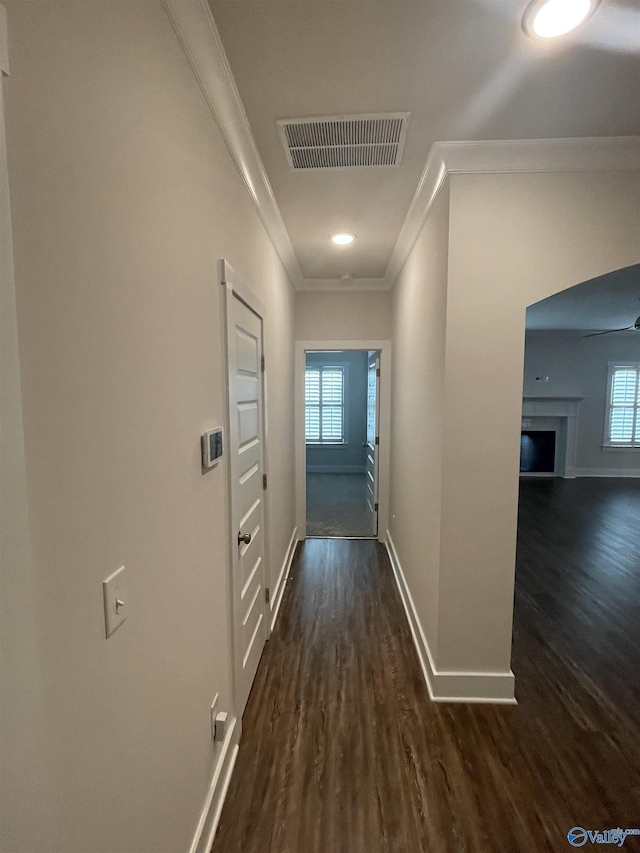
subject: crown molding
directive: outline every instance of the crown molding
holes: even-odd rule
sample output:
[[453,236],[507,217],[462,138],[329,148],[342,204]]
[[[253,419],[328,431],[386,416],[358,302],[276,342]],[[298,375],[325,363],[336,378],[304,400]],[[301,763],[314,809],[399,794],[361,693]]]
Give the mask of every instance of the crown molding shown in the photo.
[[339,279],[302,279],[299,284],[298,290],[302,292],[333,291],[347,292],[352,291],[382,291],[391,289],[391,284],[386,277],[384,278],[357,278],[344,282]]
[[448,173],[573,172],[632,170],[640,168],[640,136],[613,137],[594,137],[572,138],[447,142],[435,143],[441,149]]
[[302,280],[302,273],[258,150],[213,17],[206,0],[162,0],[169,18],[188,59],[233,160],[244,182],[268,235],[294,286],[299,287]]
[[640,169],[640,137],[593,137],[589,138],[564,138],[558,139],[437,142],[432,146],[428,159],[398,238],[384,279],[392,286],[407,260],[425,224],[439,191],[450,174],[575,172],[633,170]]
[[[348,286],[336,279],[305,279],[303,275],[259,153],[214,20],[206,0],[163,0],[164,6],[229,150],[270,239],[295,287],[303,291],[337,290],[386,290],[391,288],[410,254],[425,224],[437,196],[449,175],[456,174],[609,171],[640,169],[640,137],[612,137],[444,142],[437,142],[433,145],[393,251],[385,276],[374,279],[355,279]],[[0,71],[8,73],[5,46],[3,8],[0,4]]]

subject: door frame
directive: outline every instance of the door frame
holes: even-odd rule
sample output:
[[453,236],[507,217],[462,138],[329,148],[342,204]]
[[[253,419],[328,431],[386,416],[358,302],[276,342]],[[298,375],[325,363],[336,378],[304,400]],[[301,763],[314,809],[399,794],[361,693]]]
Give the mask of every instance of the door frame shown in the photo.
[[295,403],[295,472],[296,494],[296,522],[300,540],[306,539],[306,455],[304,398],[305,354],[307,350],[326,351],[347,350],[380,351],[380,385],[379,424],[380,442],[379,446],[378,531],[377,540],[385,543],[389,522],[390,446],[391,412],[391,368],[392,348],[390,340],[296,340],[295,345],[295,379],[294,383]]
[[[221,306],[222,346],[224,381],[224,394],[225,464],[224,468],[226,480],[226,516],[225,521],[228,533],[228,609],[231,662],[231,682],[234,711],[241,727],[242,711],[239,706],[236,671],[236,655],[234,599],[233,549],[237,547],[237,533],[232,524],[232,485],[230,447],[230,405],[228,333],[230,299],[237,298],[261,319],[261,342],[263,357],[265,353],[266,306],[224,258],[218,261],[218,279],[221,286]],[[264,494],[264,543],[263,588],[269,587],[270,567],[270,536],[268,491]],[[267,371],[265,357],[265,368],[262,372],[263,412],[262,424],[263,454],[263,474],[268,475]],[[271,631],[269,607],[263,600],[266,628],[266,640],[270,638]]]
[[[373,368],[376,372],[375,383],[375,418],[373,451],[375,479],[373,496],[374,506],[371,511],[375,519],[376,537],[379,531],[380,454],[379,442],[374,439],[380,435],[380,405],[381,355],[379,351],[367,351],[367,436],[366,440],[367,456],[367,463],[366,468],[368,477],[370,452],[368,438],[369,396],[369,384],[370,372],[373,364]],[[368,497],[367,502],[370,507]]]

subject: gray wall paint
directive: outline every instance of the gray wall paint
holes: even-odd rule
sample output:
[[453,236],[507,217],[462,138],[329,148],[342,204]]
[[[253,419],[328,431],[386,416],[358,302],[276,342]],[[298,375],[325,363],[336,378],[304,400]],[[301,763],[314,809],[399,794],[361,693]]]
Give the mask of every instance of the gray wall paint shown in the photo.
[[[2,521],[16,526],[11,542],[3,543],[3,609],[2,640],[11,644],[2,686],[2,802],[0,850],[10,853],[173,853],[188,851],[218,759],[210,734],[210,704],[218,692],[221,710],[232,710],[226,464],[202,476],[198,436],[224,419],[221,294],[216,274],[218,258],[227,258],[267,307],[265,351],[268,375],[269,539],[270,587],[274,589],[294,526],[293,384],[293,290],[231,158],[161,2],[8,2],[12,75],[4,80],[20,364],[16,363],[15,327],[8,338],[12,294],[2,289],[2,439],[10,439],[11,467],[2,471],[2,510],[7,486],[13,490],[17,507]],[[121,564],[127,567],[131,605],[127,622],[105,640],[101,581]],[[22,398],[26,477],[21,456],[20,389]],[[6,232],[0,229],[1,265],[6,265]],[[5,387],[4,357],[10,346],[9,382]]]
[[390,533],[414,601],[432,655],[437,659],[440,555],[440,508],[441,502],[447,276],[448,268],[449,186],[447,183],[439,193],[425,225],[395,285],[393,293],[393,336],[394,352],[392,386],[391,482]]
[[[588,173],[455,174],[451,180],[446,326],[442,511],[437,667],[448,671],[505,672],[509,666],[512,624],[519,460],[526,307],[554,293],[639,260],[640,172],[596,172]],[[474,442],[468,442],[468,423],[488,425],[474,434]]]
[[[637,228],[640,199],[640,173],[597,173],[455,174],[447,181],[450,203],[438,196],[418,241],[394,287],[394,367],[392,447],[391,531],[437,670],[447,672],[509,675],[516,540],[526,307],[578,283],[639,261]],[[479,426],[469,443],[469,423]],[[415,424],[421,429],[419,446],[415,441]]]
[[[640,333],[631,332],[585,339],[580,332],[529,331],[526,336],[523,392],[525,396],[585,396],[580,404],[577,425],[577,443],[575,468],[579,473],[616,471],[628,475],[633,472],[640,475],[640,450],[602,449],[607,401],[607,385],[608,363],[612,361],[640,361]],[[549,376],[549,382],[535,382],[535,376]]]
[[6,164],[3,94],[0,84],[0,410],[2,414],[0,451],[0,742],[2,753],[0,764],[0,850],[10,853],[45,851],[55,818],[46,784],[49,756],[43,721],[44,703],[40,651],[38,647],[35,600],[36,594],[30,540],[17,321],[9,199]]
[[321,466],[329,469],[346,468],[365,472],[366,452],[362,445],[366,439],[367,369],[367,353],[363,351],[335,353],[307,353],[307,365],[333,365],[345,367],[347,374],[346,386],[347,400],[346,410],[347,430],[347,441],[344,445],[332,447],[307,446],[307,468]]
[[348,341],[387,340],[391,337],[391,295],[389,291],[330,291],[326,292],[297,292],[295,303],[295,340],[317,340]]

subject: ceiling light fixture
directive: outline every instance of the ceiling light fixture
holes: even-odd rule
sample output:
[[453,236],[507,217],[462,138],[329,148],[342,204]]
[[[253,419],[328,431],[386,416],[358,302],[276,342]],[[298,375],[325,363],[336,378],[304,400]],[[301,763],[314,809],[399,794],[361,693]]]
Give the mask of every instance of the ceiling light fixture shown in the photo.
[[333,243],[339,246],[345,246],[350,244],[356,239],[356,235],[348,232],[339,232],[331,235],[331,239]]
[[573,30],[592,16],[601,0],[535,0],[528,7],[523,17],[523,29],[529,35],[545,39],[554,38],[564,35]]

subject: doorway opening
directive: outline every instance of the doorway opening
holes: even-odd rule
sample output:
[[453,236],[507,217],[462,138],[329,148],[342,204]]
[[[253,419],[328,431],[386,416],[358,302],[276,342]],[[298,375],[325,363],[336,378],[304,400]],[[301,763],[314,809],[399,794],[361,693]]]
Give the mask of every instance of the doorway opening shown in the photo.
[[306,509],[306,535],[310,537],[376,538],[378,534],[380,351],[360,350],[305,350],[304,408]]
[[[528,307],[526,318],[514,620],[513,670],[526,686],[533,659],[545,660],[545,671],[557,670],[548,684],[562,684],[563,695],[576,707],[591,706],[602,730],[612,723],[605,718],[613,706],[630,733],[640,726],[638,691],[629,688],[640,668],[640,649],[636,601],[640,593],[640,567],[636,557],[640,543],[640,264],[612,272],[564,290]],[[551,706],[559,700],[550,695],[542,704]]]

